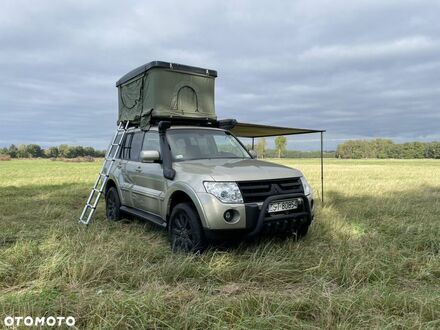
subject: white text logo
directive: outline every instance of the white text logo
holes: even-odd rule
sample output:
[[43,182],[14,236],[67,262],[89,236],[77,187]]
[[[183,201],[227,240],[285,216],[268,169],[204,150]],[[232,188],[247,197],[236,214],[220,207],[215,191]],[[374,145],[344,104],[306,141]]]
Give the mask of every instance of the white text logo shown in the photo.
[[71,316],[65,317],[62,316],[58,317],[49,316],[49,317],[35,317],[28,316],[24,317],[20,316],[6,316],[4,319],[4,326],[9,327],[27,326],[30,327],[40,326],[57,327],[64,326],[73,327],[75,324],[75,318]]

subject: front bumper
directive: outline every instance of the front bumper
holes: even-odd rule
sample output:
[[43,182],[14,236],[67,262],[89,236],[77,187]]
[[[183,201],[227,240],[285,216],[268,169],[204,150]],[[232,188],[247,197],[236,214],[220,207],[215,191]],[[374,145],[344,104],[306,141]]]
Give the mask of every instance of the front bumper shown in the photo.
[[[303,194],[295,193],[297,194],[288,194],[271,196],[265,200],[261,208],[256,207],[251,205],[247,205],[246,210],[247,229],[249,230],[246,237],[251,237],[255,236],[264,230],[269,231],[281,232],[291,230],[300,225],[310,224],[312,220],[312,208],[311,210],[312,203],[310,203],[307,197]],[[269,214],[267,210],[270,203],[279,200],[295,199],[293,198],[298,198],[302,200],[301,206],[297,210],[282,212],[274,214]]]
[[[293,194],[285,194],[270,196],[262,203],[232,204],[226,204],[222,203],[215,197],[209,194],[198,195],[203,209],[202,220],[204,223],[205,234],[210,239],[225,239],[240,236],[252,237],[257,235],[262,232],[286,232],[294,229],[301,225],[308,224],[312,221],[314,213],[313,197],[298,193]],[[270,203],[279,200],[293,199],[298,198],[303,201],[298,209],[290,211],[269,214],[267,210]],[[237,211],[239,216],[234,222],[230,223],[226,222],[223,217],[224,212],[230,209]]]

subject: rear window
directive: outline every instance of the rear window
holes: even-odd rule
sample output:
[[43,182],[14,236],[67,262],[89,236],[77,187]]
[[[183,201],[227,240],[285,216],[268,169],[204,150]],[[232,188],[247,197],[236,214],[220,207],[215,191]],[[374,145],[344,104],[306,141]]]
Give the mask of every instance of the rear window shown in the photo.
[[133,133],[126,133],[125,137],[124,138],[124,142],[121,149],[120,158],[123,159],[127,160],[130,158],[131,140],[132,142]]

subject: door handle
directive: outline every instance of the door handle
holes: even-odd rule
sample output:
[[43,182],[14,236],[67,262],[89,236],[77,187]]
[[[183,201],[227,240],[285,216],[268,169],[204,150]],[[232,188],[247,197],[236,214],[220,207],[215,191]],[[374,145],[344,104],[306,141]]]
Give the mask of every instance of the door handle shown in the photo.
[[142,168],[140,166],[136,168],[135,171],[139,173],[142,172]]
[[121,164],[117,164],[116,166],[119,170],[120,168],[121,170],[122,166]]

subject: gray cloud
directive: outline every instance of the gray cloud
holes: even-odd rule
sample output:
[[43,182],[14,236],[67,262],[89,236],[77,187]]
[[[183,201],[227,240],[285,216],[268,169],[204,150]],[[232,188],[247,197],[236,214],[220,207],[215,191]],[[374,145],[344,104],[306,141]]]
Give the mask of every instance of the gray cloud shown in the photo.
[[[432,1],[273,1],[269,3],[262,1],[123,1],[8,1],[3,1],[0,16],[0,68],[2,75],[0,82],[0,113],[2,124],[0,144],[36,142],[45,145],[64,143],[87,144],[102,148],[106,146],[116,122],[117,108],[115,81],[126,72],[139,65],[155,59],[213,68],[219,71],[216,94],[218,114],[224,118],[232,117],[245,121],[287,126],[328,129],[327,149],[333,148],[344,139],[382,137],[392,138],[398,141],[439,139],[440,61],[439,21],[436,15],[440,8],[440,4]],[[317,148],[316,138],[306,136],[289,139],[292,146],[300,148]]]

